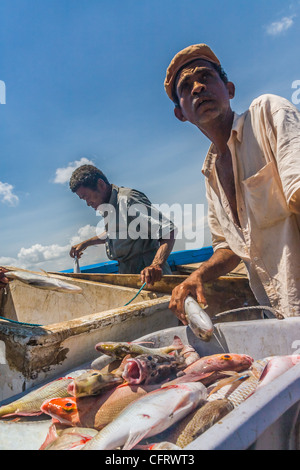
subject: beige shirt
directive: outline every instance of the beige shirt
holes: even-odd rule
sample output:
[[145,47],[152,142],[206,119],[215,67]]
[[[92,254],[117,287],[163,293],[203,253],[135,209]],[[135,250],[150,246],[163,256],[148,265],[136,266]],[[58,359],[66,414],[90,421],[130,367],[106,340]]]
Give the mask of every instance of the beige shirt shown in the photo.
[[235,223],[228,201],[218,179],[215,163],[216,155],[213,144],[208,151],[202,171],[206,178],[206,186],[208,202],[208,218],[212,236],[214,251],[220,248],[229,248],[244,260],[248,270],[250,285],[260,305],[270,305],[285,317],[300,315],[300,223],[299,206],[300,172],[300,113],[290,102],[283,98],[272,95],[263,95],[254,100],[248,110],[242,115],[235,114],[232,130],[228,145],[231,152],[236,190],[237,208],[241,227]]

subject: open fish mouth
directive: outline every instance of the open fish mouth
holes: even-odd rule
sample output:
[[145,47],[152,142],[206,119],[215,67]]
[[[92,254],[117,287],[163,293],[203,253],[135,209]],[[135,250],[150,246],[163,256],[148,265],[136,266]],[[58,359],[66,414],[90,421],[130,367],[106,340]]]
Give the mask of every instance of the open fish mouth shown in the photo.
[[122,376],[128,383],[133,384],[140,384],[143,380],[144,378],[143,369],[141,366],[140,362],[133,359],[129,359],[126,363]]

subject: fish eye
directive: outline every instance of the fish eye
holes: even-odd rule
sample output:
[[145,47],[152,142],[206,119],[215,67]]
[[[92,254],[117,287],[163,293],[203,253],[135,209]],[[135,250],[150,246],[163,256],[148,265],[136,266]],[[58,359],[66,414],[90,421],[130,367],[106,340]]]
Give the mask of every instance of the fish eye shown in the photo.
[[223,359],[231,359],[231,355],[227,354],[225,354],[224,356],[223,354]]
[[65,404],[63,408],[66,412],[69,412],[73,410],[74,408],[74,404],[71,402],[69,402]]
[[147,358],[148,360],[152,360],[153,358],[150,354]]

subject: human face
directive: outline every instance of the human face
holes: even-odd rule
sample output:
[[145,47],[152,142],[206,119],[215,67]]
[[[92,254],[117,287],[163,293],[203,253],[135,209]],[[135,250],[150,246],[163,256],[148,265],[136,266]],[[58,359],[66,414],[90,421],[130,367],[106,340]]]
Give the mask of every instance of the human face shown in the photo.
[[96,190],[94,190],[88,187],[82,186],[80,186],[76,192],[79,198],[85,200],[87,205],[91,207],[95,210],[97,210],[99,206],[100,205],[106,202],[105,199],[105,195],[103,190],[101,190],[101,186],[99,183],[99,179],[98,181],[98,186]]
[[234,97],[234,85],[230,82],[225,84],[218,73],[210,63],[204,60],[196,60],[182,70],[177,78],[176,87],[180,108],[176,108],[175,113],[178,118],[183,121],[188,121],[200,128],[202,128],[214,122],[219,118],[223,119],[232,114],[230,107],[230,99]]

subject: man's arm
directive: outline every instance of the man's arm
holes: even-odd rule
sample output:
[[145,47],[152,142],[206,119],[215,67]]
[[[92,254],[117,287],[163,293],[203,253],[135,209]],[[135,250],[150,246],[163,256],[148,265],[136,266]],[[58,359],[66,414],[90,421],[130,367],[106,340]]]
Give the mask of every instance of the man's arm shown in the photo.
[[159,240],[160,246],[150,266],[144,268],[141,272],[141,281],[142,283],[146,282],[148,286],[149,285],[154,285],[155,282],[161,280],[162,276],[162,266],[167,260],[169,256],[172,251],[175,241],[175,235],[174,231],[170,232],[170,233],[168,238],[163,238]]
[[107,236],[106,232],[103,232],[100,236],[96,236],[91,238],[76,245],[72,246],[71,250],[70,251],[70,256],[75,259],[75,255],[78,259],[81,257],[83,251],[90,246],[101,244],[104,244],[106,240]]
[[0,289],[2,289],[8,286],[9,281],[8,278],[5,277],[5,273],[8,271],[4,268],[0,267]]
[[240,259],[233,251],[227,248],[221,248],[216,250],[209,260],[205,262],[183,282],[173,289],[172,295],[169,307],[172,311],[179,319],[183,324],[187,324],[184,311],[184,302],[187,296],[190,295],[196,299],[199,303],[206,304],[203,286],[205,282],[213,280],[231,271],[238,266]]

